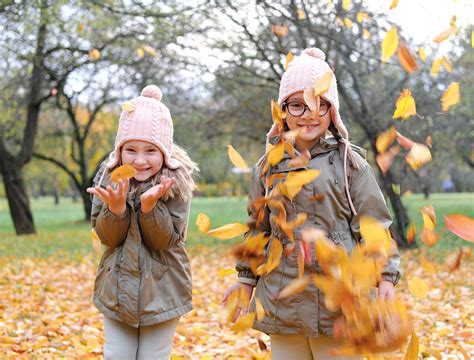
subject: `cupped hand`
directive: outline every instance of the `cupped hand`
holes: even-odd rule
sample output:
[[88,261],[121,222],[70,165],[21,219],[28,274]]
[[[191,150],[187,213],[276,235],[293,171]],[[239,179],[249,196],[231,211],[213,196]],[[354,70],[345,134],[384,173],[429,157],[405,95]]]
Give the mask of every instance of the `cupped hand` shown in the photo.
[[[251,298],[253,291],[253,286],[247,284],[241,283],[237,283],[229,287],[225,292],[221,301],[221,305],[225,305],[226,304],[229,297],[231,293],[238,291],[239,293],[242,287],[245,291],[249,299]],[[248,309],[247,308],[243,308],[239,306],[236,310],[234,319],[231,321],[236,322],[240,315],[244,315],[246,314]]]
[[383,300],[394,300],[395,298],[395,293],[394,286],[391,281],[383,280],[379,283],[378,290],[378,299]]
[[140,196],[141,208],[142,213],[147,213],[151,211],[155,207],[157,202],[172,186],[175,182],[175,178],[169,178],[164,175],[160,177],[160,184],[154,186],[149,189]]
[[123,215],[126,210],[126,201],[129,188],[129,180],[119,180],[115,189],[109,184],[105,189],[99,186],[87,188],[87,192],[92,194],[98,197],[103,203],[107,204],[109,209],[114,215],[119,216]]

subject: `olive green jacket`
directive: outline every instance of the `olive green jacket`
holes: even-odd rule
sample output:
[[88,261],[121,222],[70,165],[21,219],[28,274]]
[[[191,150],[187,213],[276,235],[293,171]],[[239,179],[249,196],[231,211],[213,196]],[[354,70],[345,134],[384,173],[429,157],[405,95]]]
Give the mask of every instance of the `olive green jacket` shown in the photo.
[[[189,259],[185,247],[190,204],[190,200],[185,201],[175,198],[165,202],[160,200],[152,211],[145,214],[141,213],[139,196],[153,185],[147,180],[136,195],[128,194],[126,210],[123,216],[117,217],[94,195],[91,215],[92,225],[106,249],[102,256],[95,280],[93,302],[104,315],[112,319],[123,322],[133,327],[154,325],[180,316],[192,310],[192,283]],[[94,180],[96,186],[104,170],[103,165]],[[111,181],[108,173],[100,185],[104,187]]]
[[[297,214],[303,212],[307,214],[307,222],[294,231],[295,241],[301,238],[301,229],[307,226],[316,227],[323,230],[334,243],[343,247],[350,253],[353,248],[361,239],[359,224],[359,216],[370,216],[376,218],[387,228],[391,225],[392,221],[382,193],[376,181],[373,171],[362,155],[366,152],[360,148],[354,147],[362,165],[359,170],[354,170],[349,179],[349,187],[352,200],[358,215],[353,217],[345,191],[343,165],[339,152],[337,142],[334,138],[319,139],[317,143],[310,151],[311,159],[306,167],[289,168],[290,157],[286,154],[280,163],[270,168],[271,174],[308,169],[317,169],[321,171],[320,176],[304,187],[292,201],[285,198],[284,204],[287,214],[287,221],[293,220]],[[285,286],[298,277],[298,269],[297,262],[299,247],[287,256],[282,255],[280,265],[270,273],[257,279],[245,262],[238,262],[236,268],[239,273],[239,282],[256,286],[254,298],[259,298],[267,314],[261,321],[255,321],[254,328],[269,334],[302,334],[312,338],[322,334],[331,335],[334,320],[342,314],[326,310],[323,293],[313,283],[301,293],[277,300],[278,294]],[[248,223],[251,229],[255,227],[256,216],[253,212],[251,205],[257,198],[265,195],[266,191],[264,184],[266,178],[261,176],[264,164],[263,157],[256,166],[249,190]],[[284,246],[290,241],[274,221],[274,216],[280,211],[270,206],[266,208],[266,218],[256,231],[262,231],[279,239]],[[383,271],[382,277],[396,284],[401,276],[399,265],[399,257],[398,252],[390,258]],[[311,266],[305,265],[305,273],[309,274],[321,271],[315,258]],[[317,194],[323,194],[323,199],[316,201],[308,199]],[[273,187],[277,184],[281,179],[274,182]],[[256,306],[252,303],[251,310]]]

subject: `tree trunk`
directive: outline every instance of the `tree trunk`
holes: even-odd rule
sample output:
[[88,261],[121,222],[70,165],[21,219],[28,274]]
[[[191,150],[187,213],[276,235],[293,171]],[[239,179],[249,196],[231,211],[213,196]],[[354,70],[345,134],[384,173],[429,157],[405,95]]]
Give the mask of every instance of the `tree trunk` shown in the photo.
[[6,194],[13,223],[15,228],[16,234],[32,234],[36,233],[35,227],[28,197],[25,190],[22,174],[21,167],[15,164],[12,157],[6,157],[8,156],[6,152],[0,151],[0,167],[2,175]]

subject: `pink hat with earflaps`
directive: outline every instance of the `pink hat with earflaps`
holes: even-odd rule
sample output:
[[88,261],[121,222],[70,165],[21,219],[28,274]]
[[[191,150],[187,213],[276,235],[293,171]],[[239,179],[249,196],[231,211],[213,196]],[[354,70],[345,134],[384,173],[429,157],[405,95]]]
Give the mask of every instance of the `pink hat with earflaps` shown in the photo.
[[[278,100],[280,107],[286,99],[293,94],[304,90],[313,88],[316,82],[328,72],[332,73],[332,80],[328,90],[321,96],[331,104],[331,118],[332,122],[344,139],[346,143],[343,162],[344,168],[346,191],[351,209],[355,215],[357,214],[350,197],[347,178],[347,154],[349,146],[348,135],[348,131],[341,118],[339,111],[339,102],[336,78],[328,63],[325,61],[326,57],[323,51],[318,48],[308,48],[303,51],[301,55],[290,62],[287,69],[283,75],[280,84]],[[275,123],[267,134],[267,144],[269,138],[277,135],[278,131],[276,124]]]
[[141,92],[141,96],[131,100],[126,108],[121,112],[118,130],[116,137],[113,155],[107,165],[108,168],[114,168],[120,161],[120,149],[127,141],[134,140],[139,140],[148,142],[158,147],[163,154],[165,165],[173,170],[183,165],[179,161],[171,157],[173,150],[173,124],[169,109],[161,102],[162,92],[156,85],[147,85]]

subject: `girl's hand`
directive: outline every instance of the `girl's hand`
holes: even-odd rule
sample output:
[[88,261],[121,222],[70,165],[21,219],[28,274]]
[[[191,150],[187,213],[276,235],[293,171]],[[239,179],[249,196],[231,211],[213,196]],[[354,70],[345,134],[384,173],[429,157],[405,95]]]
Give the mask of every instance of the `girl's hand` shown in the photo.
[[147,213],[151,211],[156,205],[158,200],[168,191],[175,182],[175,178],[169,178],[164,175],[160,177],[160,184],[154,186],[145,192],[140,196],[141,205],[141,209],[142,213]]
[[121,216],[125,213],[126,209],[126,201],[129,188],[129,180],[119,180],[116,189],[114,189],[109,185],[104,189],[99,186],[87,188],[87,192],[92,194],[98,197],[103,203],[107,204],[109,209],[113,214],[117,216]]
[[[236,283],[227,289],[223,296],[223,297],[221,301],[221,305],[225,305],[231,293],[235,291],[240,291],[240,288],[243,288],[248,296],[249,301],[250,299],[253,291],[253,287],[250,285],[242,283]],[[247,312],[247,308],[244,308],[238,307],[234,318],[231,322],[236,322],[240,314],[245,315]]]
[[393,286],[392,282],[384,280],[383,280],[379,283],[378,290],[378,299],[383,300],[394,300],[395,296],[394,286]]

